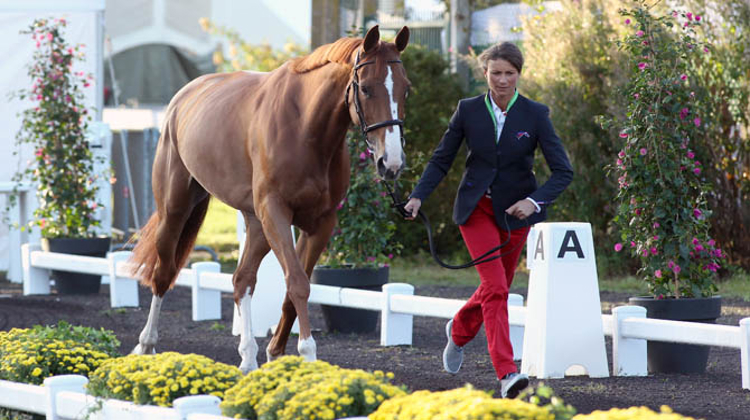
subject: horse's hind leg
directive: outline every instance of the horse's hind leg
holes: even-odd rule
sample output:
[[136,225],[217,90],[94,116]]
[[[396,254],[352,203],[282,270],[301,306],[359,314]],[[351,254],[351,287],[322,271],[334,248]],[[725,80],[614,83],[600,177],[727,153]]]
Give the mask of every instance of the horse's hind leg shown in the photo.
[[[296,252],[308,279],[312,273],[314,267],[320,255],[328,242],[332,230],[336,223],[335,213],[324,219],[313,234],[309,234],[303,231],[298,239]],[[286,346],[287,340],[297,314],[289,290],[284,299],[281,319],[267,348],[266,354],[269,361],[283,354]],[[309,359],[316,359],[315,344],[310,335],[310,340],[305,340],[301,334],[298,344],[299,353]]]
[[239,309],[241,322],[241,336],[238,350],[242,359],[240,368],[244,374],[258,368],[257,358],[258,346],[253,334],[251,312],[251,301],[257,280],[257,271],[265,255],[269,252],[270,248],[264,235],[261,224],[253,214],[243,211],[246,227],[246,234],[245,247],[238,267],[233,276],[234,294],[234,300]]
[[[143,281],[152,288],[153,297],[148,320],[139,337],[139,343],[132,352],[136,354],[147,354],[154,353],[158,337],[158,325],[161,303],[164,295],[173,284],[194,245],[195,239],[205,216],[210,198],[205,190],[195,181],[176,155],[159,151],[154,167],[154,189],[157,200],[157,211],[142,230],[142,236],[133,252],[137,261],[146,261],[145,268],[148,277]],[[150,256],[156,253],[156,259]]]

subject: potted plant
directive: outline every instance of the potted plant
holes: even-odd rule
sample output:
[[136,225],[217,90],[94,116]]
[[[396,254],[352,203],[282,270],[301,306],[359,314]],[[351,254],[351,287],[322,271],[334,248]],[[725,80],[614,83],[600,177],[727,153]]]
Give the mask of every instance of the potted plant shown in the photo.
[[[705,95],[697,76],[691,72],[691,62],[697,55],[710,53],[710,47],[695,40],[695,31],[701,22],[701,17],[688,12],[673,12],[667,16],[655,17],[642,1],[635,9],[621,11],[626,23],[632,26],[632,32],[618,44],[629,58],[630,79],[622,92],[627,108],[627,115],[619,135],[624,144],[612,168],[619,178],[619,207],[615,221],[621,233],[621,241],[614,246],[616,251],[626,250],[641,261],[638,273],[646,280],[651,296],[630,298],[630,303],[647,307],[647,317],[713,323],[721,314],[721,298],[714,295],[717,290],[714,279],[723,255],[709,234],[711,210],[706,205],[710,187],[704,178],[699,156],[701,152],[700,138],[704,130],[706,115],[701,105]],[[648,369],[653,372],[701,372],[705,370],[709,347],[648,342]]]
[[[91,75],[74,71],[73,64],[84,57],[80,46],[68,46],[61,32],[66,25],[65,19],[37,19],[22,34],[29,34],[36,46],[28,71],[32,86],[14,93],[18,99],[31,101],[32,106],[21,113],[23,123],[15,138],[18,149],[27,144],[35,153],[29,164],[14,175],[13,182],[26,181],[36,185],[39,204],[31,221],[21,229],[38,227],[41,231],[43,250],[104,257],[109,249],[110,238],[96,237],[95,228],[100,225],[95,213],[103,204],[97,202],[97,176],[94,172],[94,158],[87,141],[88,122],[92,119],[84,104],[84,89],[90,85]],[[97,293],[99,288],[101,277],[67,272],[53,271],[52,276],[55,280],[58,292]],[[11,206],[17,198],[11,195]]]
[[[396,229],[394,215],[389,206],[387,194],[372,166],[372,158],[368,149],[359,141],[356,133],[350,132],[346,140],[350,154],[350,187],[344,200],[339,204],[337,213],[338,221],[329,242],[311,276],[312,283],[342,287],[381,291],[382,286],[388,282],[389,264],[394,255],[400,253],[401,245],[393,240]],[[353,332],[371,332],[376,329],[379,312],[323,305],[322,309],[328,331]]]

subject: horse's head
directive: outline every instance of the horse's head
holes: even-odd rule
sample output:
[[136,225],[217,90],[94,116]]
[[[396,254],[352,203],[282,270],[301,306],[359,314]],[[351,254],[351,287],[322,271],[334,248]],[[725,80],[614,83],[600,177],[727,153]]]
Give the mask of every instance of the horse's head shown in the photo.
[[399,54],[406,48],[409,38],[409,30],[404,26],[398,33],[394,43],[380,42],[379,26],[374,26],[367,33],[361,46],[358,50],[346,98],[352,120],[358,124],[373,155],[378,174],[382,179],[393,180],[399,176],[405,165],[405,155],[403,149],[403,120],[405,112],[405,102],[410,86]]

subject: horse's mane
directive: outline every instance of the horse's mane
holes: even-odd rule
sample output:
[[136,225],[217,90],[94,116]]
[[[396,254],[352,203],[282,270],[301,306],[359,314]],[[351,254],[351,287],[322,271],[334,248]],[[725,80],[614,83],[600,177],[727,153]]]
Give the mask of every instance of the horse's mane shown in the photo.
[[352,66],[351,58],[357,48],[361,46],[363,42],[363,38],[342,38],[332,43],[321,46],[308,55],[294,59],[290,65],[293,72],[298,73],[304,73],[321,67],[331,62]]

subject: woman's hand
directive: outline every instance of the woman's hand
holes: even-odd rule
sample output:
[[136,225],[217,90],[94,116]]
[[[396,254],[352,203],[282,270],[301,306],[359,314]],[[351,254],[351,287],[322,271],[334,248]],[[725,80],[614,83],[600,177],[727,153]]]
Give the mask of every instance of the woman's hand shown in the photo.
[[531,200],[523,199],[518,201],[506,210],[506,214],[507,213],[521,220],[525,219],[537,210]]
[[411,217],[406,217],[407,220],[414,220],[418,214],[419,210],[421,206],[421,199],[415,198],[410,198],[404,208],[407,212],[411,213]]

